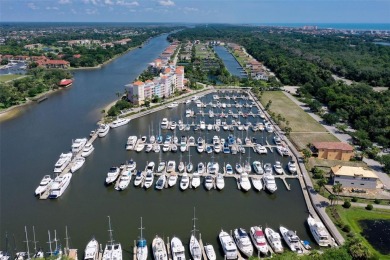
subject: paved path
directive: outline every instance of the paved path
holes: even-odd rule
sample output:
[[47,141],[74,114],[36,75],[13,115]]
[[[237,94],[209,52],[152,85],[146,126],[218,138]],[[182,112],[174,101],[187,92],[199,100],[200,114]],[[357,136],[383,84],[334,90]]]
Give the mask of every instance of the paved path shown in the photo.
[[[375,210],[375,208],[379,209],[383,209],[390,210],[390,205],[378,204],[372,204],[374,208]],[[351,205],[357,207],[361,207],[365,208],[367,205],[367,203],[351,202]]]
[[[290,94],[284,91],[283,93],[299,106],[306,112],[314,119],[322,125],[332,134],[341,141],[343,142],[347,142],[348,143],[352,141],[352,137],[348,134],[340,133],[335,126],[331,126],[324,123],[323,119],[317,115],[307,109],[305,104],[299,101],[294,97]],[[374,160],[366,158],[363,158],[363,160],[371,169],[375,171],[378,176],[380,180],[383,184],[385,189],[390,189],[390,179],[389,175],[384,172],[383,173],[382,167],[380,163]]]

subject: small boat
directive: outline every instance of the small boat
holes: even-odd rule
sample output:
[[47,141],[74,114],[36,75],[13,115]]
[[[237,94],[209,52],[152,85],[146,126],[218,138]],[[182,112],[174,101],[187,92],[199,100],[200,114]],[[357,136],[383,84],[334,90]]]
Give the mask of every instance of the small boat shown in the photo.
[[204,121],[200,121],[200,128],[201,130],[205,130],[206,129],[206,125]]
[[153,183],[154,178],[154,174],[153,171],[147,171],[144,184],[144,187],[147,189],[151,187]]
[[278,146],[282,144],[281,139],[282,138],[278,135],[275,135],[273,139],[274,139],[275,144]]
[[135,151],[137,152],[141,152],[145,147],[145,143],[141,142],[139,142],[135,147]]
[[244,165],[244,171],[249,174],[251,173],[251,166],[249,162],[250,161],[246,161]]
[[216,187],[220,190],[222,190],[224,188],[225,184],[224,178],[223,174],[218,174],[216,178]]
[[103,138],[101,137],[105,137],[108,133],[110,128],[110,126],[106,124],[100,124],[98,130],[97,129],[98,135],[98,137]]
[[180,186],[181,190],[186,190],[189,186],[189,181],[190,183],[189,177],[187,173],[183,173],[180,183]]
[[75,139],[72,143],[71,149],[72,153],[77,153],[81,151],[83,149],[87,142],[88,141],[87,138],[77,138],[79,139]]
[[170,162],[169,160],[166,168],[166,172],[168,173],[175,172],[176,166],[176,162],[172,160]]
[[225,170],[226,174],[233,174],[234,172],[233,173],[233,168],[230,164],[226,164]]
[[269,248],[267,244],[266,239],[261,227],[257,226],[255,226],[250,228],[250,236],[254,245],[259,252],[265,255],[268,255],[269,252]]
[[156,142],[153,146],[153,150],[155,153],[159,153],[161,149],[160,145],[157,143]]
[[200,175],[201,175],[205,173],[205,166],[203,162],[199,162],[197,167],[197,171],[199,174]]
[[167,179],[165,174],[162,174],[158,179],[156,182],[156,185],[155,186],[157,190],[162,190],[165,186],[165,182],[166,184]]
[[137,172],[134,182],[134,186],[139,186],[142,182],[144,178],[144,176],[141,171],[137,171]]
[[42,179],[38,187],[36,188],[35,193],[36,196],[43,194],[46,190],[50,188],[53,183],[53,180],[50,175],[45,175]]
[[207,144],[206,147],[206,152],[209,154],[213,152],[213,150],[211,146]]
[[160,162],[158,166],[157,171],[159,173],[163,172],[165,170],[166,166],[165,162]]
[[315,220],[313,217],[309,216],[307,220],[310,230],[314,238],[319,245],[325,247],[330,246],[332,245],[330,236],[328,232],[322,222],[320,221]]
[[196,233],[195,220],[195,208],[194,211],[194,217],[193,219],[194,223],[192,233],[190,239],[189,245],[190,253],[192,257],[193,260],[201,260],[202,258],[202,252],[199,241],[198,240],[196,237]]
[[137,246],[136,256],[137,260],[147,260],[148,254],[147,242],[145,238],[143,237],[142,230],[144,229],[142,226],[142,216],[141,218],[141,227],[139,228],[141,232],[140,237],[136,244]]
[[126,169],[120,175],[118,183],[115,188],[117,190],[121,191],[127,188],[130,183],[131,179],[132,173],[130,170]]
[[62,176],[57,176],[54,180],[52,185],[51,186],[49,196],[50,199],[54,199],[58,198],[64,193],[68,186],[72,177],[72,175],[71,173],[67,173]]
[[163,119],[160,125],[161,129],[168,129],[169,122],[167,118],[163,118]]
[[237,259],[238,256],[238,252],[236,244],[234,242],[232,237],[226,232],[222,230],[221,231],[219,234],[219,239],[221,244],[226,258],[224,259]]
[[149,139],[150,143],[153,144],[156,142],[156,137],[153,135],[151,135]]
[[217,174],[219,171],[219,164],[216,162],[209,162],[207,165],[207,172],[210,174]]
[[172,121],[170,125],[170,129],[173,130],[175,130],[177,126],[177,123],[174,121]]
[[55,173],[61,173],[71,161],[73,155],[71,154],[73,153],[61,153],[61,154],[58,160],[55,165],[54,170]]
[[292,160],[288,162],[288,168],[290,172],[290,173],[295,174],[297,171],[297,169],[295,161]]
[[174,102],[170,104],[167,106],[167,107],[171,109],[174,108],[178,107],[178,102]]
[[261,178],[257,177],[252,177],[252,182],[254,189],[258,190],[256,191],[261,191],[263,188],[263,186]]
[[159,144],[161,144],[163,142],[163,138],[162,135],[159,135],[157,138],[156,142]]
[[268,242],[271,247],[275,253],[281,253],[284,251],[281,242],[281,238],[279,234],[272,229],[270,228],[265,228],[265,230],[264,232]]
[[188,144],[191,145],[195,145],[195,138],[192,136],[191,135],[188,139]]
[[99,245],[97,240],[94,238],[92,238],[88,243],[85,249],[84,254],[84,259],[87,260],[98,260],[99,249]]
[[281,225],[279,230],[282,235],[282,236],[286,243],[292,251],[297,253],[299,254],[303,254],[304,250],[304,248],[299,238],[296,234],[296,233],[291,230],[289,230],[286,228],[282,226]]
[[128,160],[127,169],[131,171],[132,171],[136,169],[136,165],[137,165],[135,161],[132,159],[129,161]]
[[214,178],[212,176],[208,175],[207,177],[206,175],[205,182],[205,187],[207,190],[211,190],[213,188],[214,182]]
[[204,246],[204,250],[208,259],[209,260],[216,260],[216,254],[214,249],[212,245],[211,244],[207,244]]
[[238,181],[239,181],[240,186],[244,191],[248,191],[251,187],[251,186],[248,175],[247,173],[243,172],[240,176]]
[[198,172],[194,172],[192,178],[191,183],[191,185],[195,190],[198,186],[199,188],[200,182],[200,177]]
[[168,260],[167,251],[165,245],[165,244],[162,238],[158,236],[156,236],[153,240],[152,244],[152,248],[153,254],[155,260]]
[[175,260],[184,260],[186,259],[185,254],[185,250],[183,245],[181,241],[178,237],[173,237],[171,241],[171,245],[172,259]]
[[138,138],[137,136],[129,136],[126,143],[126,150],[134,150],[137,142]]
[[234,229],[233,236],[234,240],[237,246],[243,254],[249,258],[253,255],[253,246],[247,233],[244,228]]
[[81,155],[83,157],[88,157],[94,150],[94,145],[93,147],[92,143],[88,143],[84,146],[83,151]]
[[236,167],[235,168],[238,174],[239,174],[243,173],[243,169],[244,170],[240,163],[236,163]]
[[77,157],[76,157],[70,170],[71,170],[72,173],[76,172],[76,171],[82,167],[85,162],[85,158],[80,156],[79,156]]
[[260,162],[258,161],[254,161],[252,164],[254,170],[256,174],[263,174],[264,172],[263,168]]
[[186,171],[189,173],[191,173],[193,169],[193,165],[192,162],[189,162],[186,166]]
[[277,146],[276,148],[278,153],[282,156],[289,156],[289,151],[286,147],[282,146]]
[[172,173],[172,175],[171,173],[168,179],[168,183],[169,187],[171,187],[175,185],[176,185],[178,177],[176,174]]
[[178,166],[178,171],[181,173],[184,171],[185,167],[183,160],[182,162],[181,160]]
[[168,152],[169,151],[171,147],[170,144],[164,143],[163,146],[162,150],[164,151],[162,152]]
[[272,176],[273,172],[272,167],[270,163],[265,163],[264,166],[264,170],[265,174],[271,174]]
[[111,123],[110,126],[111,128],[115,128],[128,124],[130,121],[130,119],[120,118],[116,120]]
[[118,178],[120,170],[118,167],[111,167],[108,173],[107,174],[106,181],[106,185],[109,185],[116,181],[117,177]]
[[276,173],[279,174],[283,174],[283,169],[281,164],[280,161],[276,161],[274,167]]
[[263,180],[265,188],[271,193],[273,193],[277,190],[276,181],[275,183],[275,178],[272,174],[266,173],[263,176]]
[[147,144],[145,150],[146,153],[149,153],[153,148],[153,144]]
[[171,147],[171,152],[176,153],[178,150],[178,148],[176,144],[172,144]]

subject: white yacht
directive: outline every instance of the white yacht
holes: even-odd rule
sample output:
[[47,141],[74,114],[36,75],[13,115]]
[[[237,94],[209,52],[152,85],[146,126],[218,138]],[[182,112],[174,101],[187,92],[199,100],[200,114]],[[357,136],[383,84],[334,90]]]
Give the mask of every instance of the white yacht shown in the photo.
[[235,168],[237,173],[239,174],[243,173],[244,170],[240,163],[236,163],[236,164]]
[[153,171],[147,171],[144,184],[144,187],[147,189],[151,187],[153,183],[154,178],[154,174]]
[[140,185],[144,179],[144,176],[141,171],[138,171],[135,178],[134,182],[134,186],[136,186],[136,187]]
[[203,162],[200,162],[199,164],[198,162],[197,171],[199,174],[200,175],[204,174],[205,170],[205,167]]
[[267,154],[268,152],[265,146],[264,146],[260,144],[256,144],[254,147],[255,152],[259,153],[260,154]]
[[199,188],[200,182],[200,177],[198,172],[194,172],[192,176],[191,185],[195,190],[198,186]]
[[167,107],[171,109],[174,108],[178,107],[178,102],[174,102],[170,104],[167,106]]
[[150,144],[154,144],[156,140],[156,137],[153,135],[152,134],[149,138]]
[[250,161],[246,161],[244,165],[244,171],[249,174],[251,173],[251,166],[249,162]]
[[252,177],[251,180],[252,180],[252,184],[255,190],[260,191],[263,189],[263,185],[262,182],[261,177]]
[[182,161],[180,161],[178,166],[178,170],[181,174],[184,170],[185,168],[184,162]]
[[278,174],[283,174],[284,170],[283,172],[283,168],[280,161],[276,161],[274,167],[275,172]]
[[130,170],[126,169],[121,174],[119,178],[118,184],[116,185],[115,189],[120,191],[126,189],[130,183],[131,181],[132,172]]
[[35,193],[36,196],[43,194],[46,190],[50,188],[53,183],[53,180],[50,175],[45,175],[42,179],[38,187],[36,188]]
[[88,140],[86,139],[88,138],[78,138],[80,139],[75,139],[72,143],[71,149],[72,153],[77,153],[81,151],[84,147]]
[[155,153],[159,153],[161,149],[160,145],[156,143],[153,145],[153,150]]
[[189,177],[187,173],[183,173],[180,183],[180,187],[182,190],[186,190],[189,186],[190,181]]
[[312,234],[317,243],[321,246],[325,247],[330,246],[332,245],[330,236],[328,232],[322,222],[320,221],[315,220],[313,217],[309,216],[307,220],[309,226]]
[[172,259],[175,260],[184,260],[186,259],[185,254],[185,250],[183,245],[181,241],[178,237],[173,237],[171,241],[171,245]]
[[195,215],[194,218],[194,228],[191,235],[189,245],[190,253],[192,257],[193,260],[201,260],[202,258],[202,252],[199,241],[198,240],[196,237],[195,232]]
[[233,168],[230,164],[226,164],[225,170],[226,174],[233,174]]
[[94,145],[93,147],[92,143],[87,143],[84,147],[81,156],[86,157],[88,157],[94,150]]
[[168,129],[168,126],[169,122],[167,118],[163,118],[163,119],[160,125],[161,127],[161,129]]
[[92,238],[88,243],[85,249],[84,258],[84,260],[98,260],[99,246],[98,241],[94,238]]
[[200,121],[200,128],[201,130],[205,130],[206,129],[206,125],[204,121]]
[[72,175],[71,173],[67,173],[62,176],[58,176],[55,178],[50,190],[49,198],[54,199],[60,197],[64,192],[67,188],[69,184],[72,177]]
[[297,169],[295,161],[292,160],[288,162],[288,168],[291,174],[295,174],[297,171]]
[[245,172],[241,174],[239,178],[239,182],[242,190],[243,189],[244,191],[248,191],[251,187],[250,181],[247,172],[246,174]]
[[148,163],[145,169],[145,170],[147,173],[152,172],[154,172],[155,165],[156,164],[152,161]]
[[162,150],[164,151],[162,152],[168,152],[170,149],[170,144],[164,143],[163,146]]
[[263,174],[264,172],[263,168],[260,162],[258,161],[254,161],[252,164],[254,170],[256,174]]
[[160,162],[158,166],[157,171],[159,173],[161,173],[165,170],[166,166],[165,162]]
[[141,218],[141,227],[139,228],[141,232],[141,234],[139,240],[137,240],[137,249],[136,256],[137,260],[147,260],[148,254],[147,242],[145,238],[144,238],[142,234],[142,230],[144,229],[142,226],[142,216]]
[[106,136],[108,134],[110,127],[109,125],[105,124],[100,124],[98,130],[97,129],[98,137],[100,137],[101,138]]
[[271,174],[265,173],[263,176],[263,180],[265,188],[271,193],[274,193],[277,189],[276,183],[275,181],[275,177]]
[[252,240],[253,243],[258,251],[263,254],[266,255],[269,253],[269,248],[267,244],[266,239],[263,232],[262,228],[258,226],[255,226],[250,228],[250,236]]
[[212,245],[211,244],[207,244],[204,246],[204,250],[208,259],[209,260],[216,260],[216,254],[214,249]]
[[135,151],[137,152],[141,152],[145,147],[145,143],[139,142],[135,147]]
[[162,238],[158,236],[157,236],[153,239],[152,243],[152,247],[153,255],[155,260],[168,260],[167,251],[165,245],[165,244]]
[[201,153],[204,151],[205,147],[203,139],[200,137],[201,138],[198,138],[197,146],[197,150],[200,154]]
[[270,133],[272,133],[274,130],[273,126],[271,125],[273,124],[267,123],[266,122],[265,127],[266,131]]
[[55,165],[54,170],[55,173],[61,173],[68,165],[71,161],[72,157],[72,153],[61,153],[61,154],[58,160]]
[[207,190],[211,190],[213,188],[214,182],[214,178],[212,176],[208,175],[207,177],[206,175],[205,182],[205,187]]
[[226,232],[222,230],[221,231],[219,234],[219,239],[221,244],[226,258],[224,259],[237,259],[238,255],[237,247],[233,240],[233,238]]
[[289,151],[286,147],[282,146],[277,146],[276,148],[278,153],[282,156],[289,156]]
[[117,177],[118,178],[120,171],[121,170],[117,167],[112,167],[108,170],[110,171],[107,173],[106,181],[106,185],[109,185],[116,181]]
[[82,167],[85,162],[85,158],[80,156],[77,156],[73,162],[73,163],[70,170],[73,174],[75,172]]
[[172,173],[172,175],[171,173],[168,179],[168,183],[169,187],[171,187],[175,185],[176,185],[178,177],[176,174]]
[[233,237],[236,244],[242,253],[249,258],[253,255],[253,246],[247,233],[245,229],[241,228],[237,229],[235,229],[233,233]]
[[136,136],[129,136],[127,140],[126,146],[126,150],[134,150],[136,145],[136,143],[138,139],[138,137]]
[[279,234],[272,229],[270,228],[265,228],[265,230],[264,232],[268,242],[271,247],[275,253],[281,253],[283,252],[283,248],[281,242],[281,238]]
[[207,170],[209,174],[217,174],[219,171],[219,166],[218,162],[209,162],[207,165]]
[[271,164],[269,163],[265,163],[264,166],[264,173],[267,174],[271,174],[272,176],[273,172],[273,169]]
[[225,187],[225,183],[223,174],[219,173],[216,178],[216,187],[220,190],[221,190]]
[[300,239],[299,238],[296,234],[296,233],[291,230],[289,230],[286,228],[282,226],[279,229],[282,236],[286,243],[292,251],[298,253],[298,254],[302,254],[304,249]]
[[109,244],[106,244],[103,254],[102,260],[122,260],[122,248],[120,243],[116,243],[113,239],[111,226],[110,217],[109,218],[109,229],[110,239],[108,243]]
[[155,186],[157,190],[162,190],[165,186],[165,182],[166,184],[167,179],[165,174],[162,174],[157,180]]
[[110,125],[111,128],[115,128],[128,124],[130,121],[130,119],[120,118],[116,119],[118,120],[113,121]]
[[129,162],[128,160],[127,169],[131,171],[132,171],[136,169],[136,164],[137,166],[136,162],[136,160],[135,162],[132,158]]

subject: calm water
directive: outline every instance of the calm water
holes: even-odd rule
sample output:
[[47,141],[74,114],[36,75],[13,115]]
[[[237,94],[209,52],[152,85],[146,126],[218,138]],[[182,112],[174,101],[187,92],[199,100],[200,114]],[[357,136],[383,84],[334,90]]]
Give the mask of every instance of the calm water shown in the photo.
[[233,75],[241,78],[245,78],[246,76],[246,74],[242,74],[243,70],[241,66],[233,56],[224,46],[215,46],[214,49],[218,56],[221,58],[229,72]]
[[362,234],[374,248],[380,252],[381,254],[386,255],[390,254],[390,220],[362,220],[358,222],[363,227],[363,232]]
[[[0,248],[5,249],[4,236],[6,231],[11,237],[10,247],[14,247],[11,234],[15,234],[16,246],[19,250],[24,249],[24,225],[28,226],[31,238],[31,226],[35,226],[38,243],[47,250],[47,230],[57,230],[57,236],[64,244],[65,224],[69,229],[72,246],[79,249],[79,257],[83,257],[83,251],[87,242],[94,235],[102,245],[108,240],[107,227],[107,215],[111,216],[115,239],[121,242],[126,254],[130,251],[134,241],[138,235],[139,220],[142,215],[145,228],[144,234],[150,243],[156,234],[164,237],[176,235],[181,238],[188,252],[188,242],[192,226],[193,208],[196,207],[198,221],[197,228],[201,231],[204,242],[213,243],[217,250],[221,250],[216,239],[221,228],[228,230],[238,227],[248,227],[259,224],[277,229],[280,224],[297,231],[302,239],[311,240],[305,221],[307,217],[307,211],[298,181],[290,180],[292,191],[287,191],[281,181],[277,181],[278,187],[276,194],[270,195],[265,192],[258,193],[252,190],[246,193],[239,191],[233,178],[226,181],[225,190],[206,192],[202,185],[196,190],[180,191],[178,187],[160,191],[135,188],[132,183],[126,191],[120,192],[104,185],[105,176],[110,166],[117,165],[131,158],[136,160],[139,168],[145,167],[147,161],[178,159],[180,154],[159,154],[141,152],[125,151],[125,144],[128,136],[133,134],[138,135],[158,132],[159,121],[164,117],[177,121],[182,118],[186,122],[184,115],[186,107],[182,105],[175,109],[163,111],[132,121],[126,126],[112,130],[107,136],[94,142],[95,150],[80,170],[74,174],[70,186],[60,199],[41,201],[34,197],[33,193],[43,175],[52,173],[54,164],[61,152],[69,151],[72,139],[87,136],[99,118],[101,107],[117,98],[115,93],[124,89],[123,85],[134,79],[168,44],[164,35],[152,40],[143,48],[127,54],[99,70],[79,71],[75,73],[75,83],[71,88],[57,93],[41,104],[28,107],[20,117],[1,123],[1,182],[0,197],[1,211]],[[215,161],[233,163],[247,159],[265,162],[282,161],[283,165],[287,165],[287,158],[282,158],[276,153],[261,156],[248,151],[244,156],[215,155]],[[199,155],[192,148],[190,159],[196,164],[200,161],[208,162],[212,159],[206,154]],[[254,136],[259,140],[272,142],[272,134],[254,134],[249,131],[248,136]],[[215,133],[199,132],[190,132],[185,134],[206,137],[209,141]],[[183,160],[189,160],[189,153],[183,153]],[[246,133],[237,132],[236,135],[245,137]],[[228,136],[223,130],[218,135]],[[204,101],[209,102],[212,97],[208,96]],[[206,117],[206,123],[214,121]],[[161,132],[164,136],[173,132]],[[259,120],[250,118],[254,122]]]

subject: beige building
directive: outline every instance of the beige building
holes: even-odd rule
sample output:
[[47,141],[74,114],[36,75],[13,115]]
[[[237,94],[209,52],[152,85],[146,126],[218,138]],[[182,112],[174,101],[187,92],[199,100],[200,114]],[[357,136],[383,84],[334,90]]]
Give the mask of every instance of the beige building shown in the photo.
[[338,160],[349,161],[354,154],[353,150],[354,150],[352,146],[346,143],[338,142],[314,142],[313,145],[313,154],[318,156],[317,157],[321,159]]
[[362,167],[344,166],[335,166],[331,168],[331,176],[333,181],[333,185],[338,183],[342,184],[342,187],[353,188],[358,188],[375,189],[377,185],[378,178],[374,171]]

